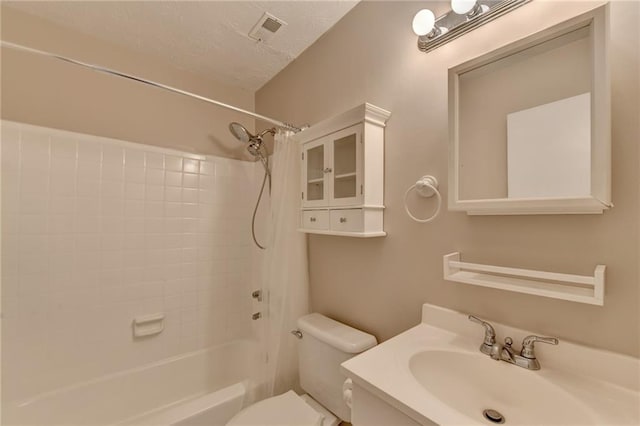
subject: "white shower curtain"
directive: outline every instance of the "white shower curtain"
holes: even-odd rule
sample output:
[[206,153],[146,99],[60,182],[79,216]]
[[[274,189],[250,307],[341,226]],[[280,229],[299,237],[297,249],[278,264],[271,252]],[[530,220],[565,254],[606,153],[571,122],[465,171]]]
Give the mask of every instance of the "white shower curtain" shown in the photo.
[[263,290],[266,297],[267,308],[266,335],[267,373],[265,386],[267,397],[298,387],[297,360],[297,338],[289,332],[295,329],[297,318],[308,313],[308,272],[307,251],[305,235],[297,230],[299,225],[299,199],[300,195],[299,144],[292,139],[292,132],[279,132],[275,137],[275,146],[272,161],[272,184],[270,208],[270,236],[264,259],[264,275]]

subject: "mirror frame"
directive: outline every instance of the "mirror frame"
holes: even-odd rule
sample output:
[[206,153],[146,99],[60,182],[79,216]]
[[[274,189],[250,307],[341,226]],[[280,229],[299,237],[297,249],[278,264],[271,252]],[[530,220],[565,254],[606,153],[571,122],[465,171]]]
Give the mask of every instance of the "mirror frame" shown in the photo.
[[[470,215],[556,214],[596,214],[612,207],[611,200],[611,122],[610,77],[608,52],[609,30],[609,8],[607,4],[597,8],[481,56],[458,65],[448,70],[449,111],[449,162],[448,167],[449,185],[448,208],[452,211],[465,211]],[[482,199],[461,200],[459,196],[459,148],[460,144],[458,128],[459,120],[458,102],[459,94],[459,75],[522,51],[549,40],[584,27],[590,27],[590,36],[593,74],[591,92],[591,195],[586,197],[516,198]]]

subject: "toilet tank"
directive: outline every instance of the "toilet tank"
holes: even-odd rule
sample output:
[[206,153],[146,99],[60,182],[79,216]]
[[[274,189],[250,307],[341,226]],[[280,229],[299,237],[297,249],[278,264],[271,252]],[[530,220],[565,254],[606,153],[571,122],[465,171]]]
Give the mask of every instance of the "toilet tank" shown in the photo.
[[342,396],[342,387],[346,378],[340,371],[340,364],[358,354],[376,345],[377,341],[374,336],[336,321],[317,313],[312,313],[298,319],[298,327],[303,336],[299,343],[299,371],[301,387],[317,401],[344,421],[350,421],[350,409],[344,402]]

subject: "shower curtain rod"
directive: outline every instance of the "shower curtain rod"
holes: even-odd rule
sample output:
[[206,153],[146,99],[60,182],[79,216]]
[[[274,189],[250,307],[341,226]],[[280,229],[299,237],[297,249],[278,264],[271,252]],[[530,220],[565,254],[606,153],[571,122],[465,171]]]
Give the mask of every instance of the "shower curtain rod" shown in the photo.
[[104,67],[87,63],[57,54],[28,47],[18,44],[2,40],[0,43],[4,47],[57,59],[69,63],[81,66],[95,71],[120,77],[186,96],[194,98],[217,106],[238,112],[273,124],[284,129],[291,130],[297,133],[303,130],[302,128],[249,111],[227,104],[167,85]]

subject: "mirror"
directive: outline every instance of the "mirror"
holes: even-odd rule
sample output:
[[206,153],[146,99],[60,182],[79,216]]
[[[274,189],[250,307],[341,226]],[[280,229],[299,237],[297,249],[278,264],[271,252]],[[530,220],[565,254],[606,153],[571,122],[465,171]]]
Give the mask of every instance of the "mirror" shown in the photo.
[[606,48],[607,5],[455,67],[449,70],[450,180],[449,209],[466,211],[470,214],[514,214],[601,213],[610,206],[610,134],[609,87]]

